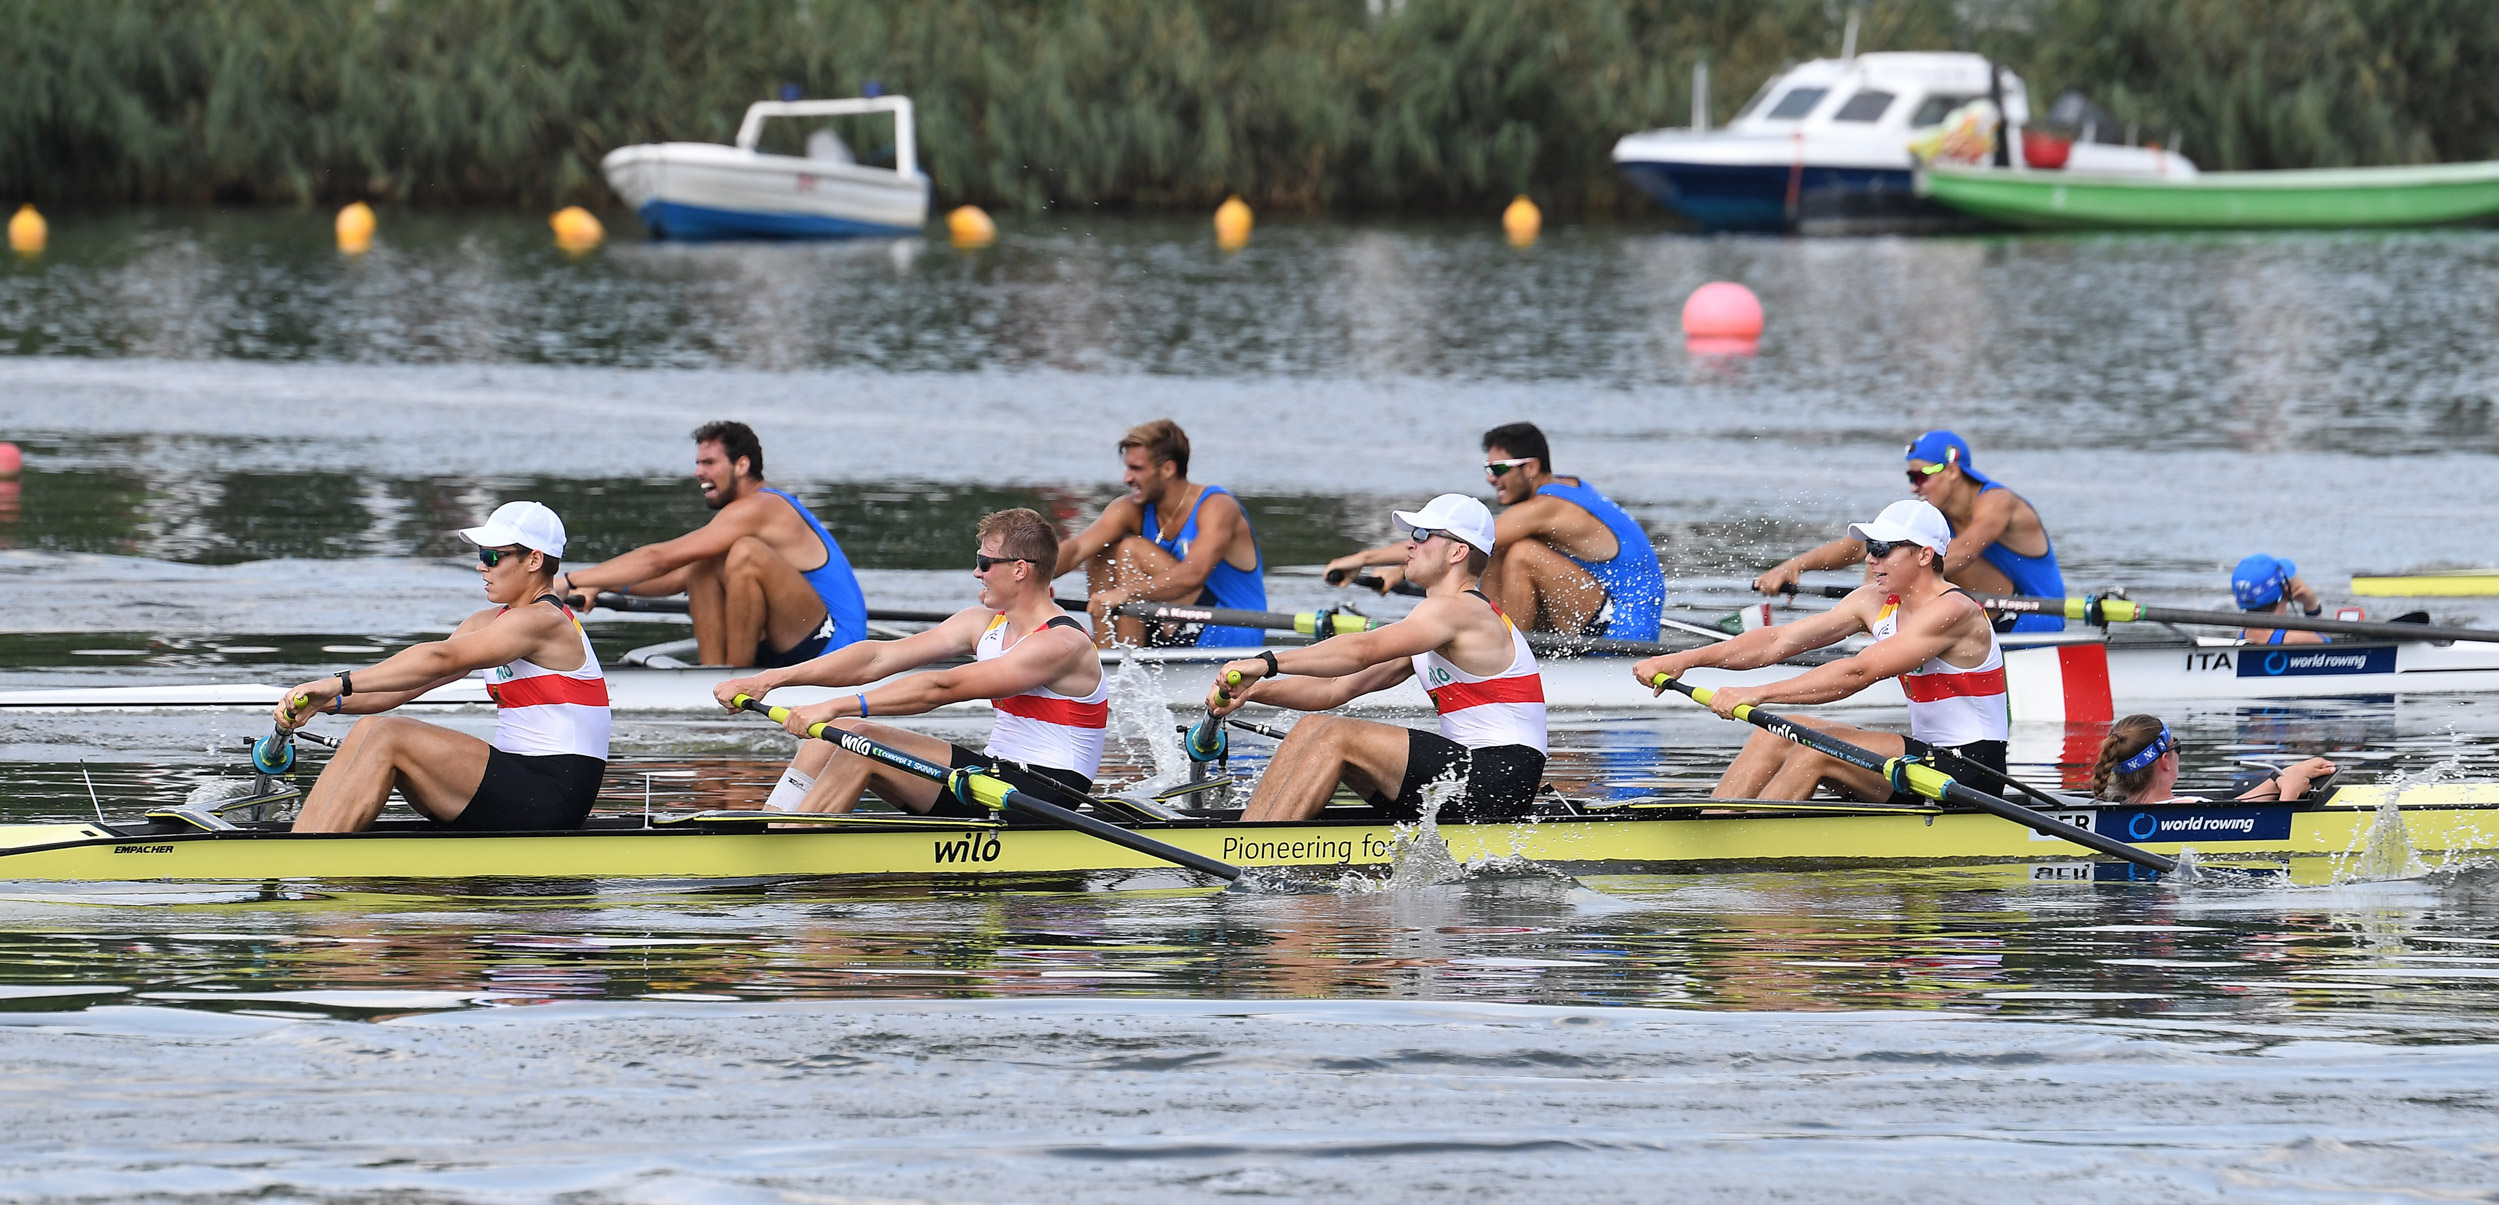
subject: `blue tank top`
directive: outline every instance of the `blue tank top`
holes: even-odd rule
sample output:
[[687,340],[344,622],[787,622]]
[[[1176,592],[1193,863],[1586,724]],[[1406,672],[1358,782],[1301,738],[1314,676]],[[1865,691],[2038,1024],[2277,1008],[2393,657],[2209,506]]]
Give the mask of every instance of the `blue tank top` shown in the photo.
[[863,594],[851,566],[838,543],[810,510],[793,495],[778,488],[764,487],[763,492],[779,497],[790,505],[822,543],[827,553],[825,565],[802,575],[822,601],[833,624],[833,631],[823,650],[831,651],[866,638],[867,610]]
[[[1254,529],[1250,530],[1258,562],[1253,570],[1241,570],[1220,557],[1210,572],[1194,605],[1262,611],[1267,607],[1263,581],[1263,549],[1258,547]],[[1205,485],[1182,526],[1167,539],[1161,537],[1156,506],[1143,507],[1142,532],[1145,538],[1183,561],[1198,535],[1198,513],[1209,497],[1231,494],[1221,486]],[[1201,631],[1196,644],[1203,647],[1256,646],[1265,644],[1265,632],[1261,629],[1207,625]],[[1244,507],[1243,524],[1249,523]]]
[[1583,479],[1574,486],[1552,481],[1536,490],[1539,495],[1557,497],[1584,510],[1604,524],[1617,538],[1618,550],[1613,558],[1599,563],[1571,558],[1592,576],[1605,591],[1613,607],[1601,634],[1609,638],[1651,641],[1658,639],[1664,595],[1662,571],[1648,536],[1634,519]]
[[[2047,551],[2038,556],[2026,556],[2016,553],[2001,543],[1990,544],[1981,554],[1981,559],[1995,567],[2008,578],[2016,594],[2038,597],[2063,598],[2065,593],[2061,572],[2055,558],[2052,538],[2048,537],[2043,521],[2041,534],[2050,542]],[[2007,631],[2064,631],[2065,621],[2061,615],[2033,613],[2019,616]],[[2006,487],[1992,481],[1981,488],[1981,493]]]

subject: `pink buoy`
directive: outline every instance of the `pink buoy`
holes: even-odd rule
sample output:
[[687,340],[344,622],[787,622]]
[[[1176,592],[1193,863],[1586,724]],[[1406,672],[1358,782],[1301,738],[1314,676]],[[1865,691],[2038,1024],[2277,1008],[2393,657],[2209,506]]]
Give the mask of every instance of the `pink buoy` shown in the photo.
[[1682,324],[1687,338],[1704,339],[1758,340],[1764,325],[1763,309],[1756,295],[1743,285],[1724,280],[1703,284],[1689,296],[1682,310]]
[[0,479],[12,479],[18,476],[22,468],[22,455],[20,449],[12,442],[0,441]]

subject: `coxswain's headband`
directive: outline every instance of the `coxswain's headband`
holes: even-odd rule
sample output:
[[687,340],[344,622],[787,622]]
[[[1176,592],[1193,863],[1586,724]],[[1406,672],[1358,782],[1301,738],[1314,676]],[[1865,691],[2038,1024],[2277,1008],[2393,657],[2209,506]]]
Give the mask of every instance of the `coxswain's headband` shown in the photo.
[[2164,722],[2156,739],[2132,756],[2121,762],[2118,768],[2120,773],[2127,774],[2137,773],[2149,767],[2163,755],[2175,748],[2171,731]]

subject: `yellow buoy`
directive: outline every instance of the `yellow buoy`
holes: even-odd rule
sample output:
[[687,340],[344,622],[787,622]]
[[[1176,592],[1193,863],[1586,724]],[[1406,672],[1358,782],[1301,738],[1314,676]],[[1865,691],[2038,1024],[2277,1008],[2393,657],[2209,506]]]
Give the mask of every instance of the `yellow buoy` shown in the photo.
[[1222,249],[1228,251],[1238,250],[1248,242],[1253,224],[1253,216],[1249,206],[1236,194],[1229,197],[1215,212],[1214,223],[1218,245]]
[[48,239],[48,224],[32,204],[22,204],[7,224],[9,246],[19,254],[30,256],[41,253]]
[[350,254],[362,253],[370,247],[376,225],[375,213],[366,202],[356,201],[342,208],[337,215],[334,226],[337,241],[341,250]]
[[992,218],[977,206],[963,205],[949,212],[946,219],[950,240],[956,247],[968,249],[983,247],[995,242],[997,229]]
[[579,206],[567,206],[555,212],[549,219],[557,246],[570,253],[579,254],[596,247],[604,240],[604,226],[595,216]]
[[1524,247],[1534,242],[1541,229],[1541,212],[1534,202],[1523,194],[1514,198],[1502,213],[1501,222],[1509,242],[1514,246]]

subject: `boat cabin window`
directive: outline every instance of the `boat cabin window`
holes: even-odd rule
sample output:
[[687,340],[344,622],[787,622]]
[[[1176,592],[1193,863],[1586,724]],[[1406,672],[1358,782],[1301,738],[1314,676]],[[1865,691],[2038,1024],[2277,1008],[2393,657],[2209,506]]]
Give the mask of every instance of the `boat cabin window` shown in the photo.
[[1733,120],[1740,120],[1753,114],[1760,109],[1774,92],[1783,76],[1775,76],[1765,81],[1735,115]]
[[1791,120],[1800,119],[1811,113],[1828,93],[1828,89],[1815,87],[1800,87],[1787,92],[1764,117],[1770,120]]
[[1953,111],[1981,97],[1960,95],[1934,94],[1925,98],[1913,115],[1910,121],[1911,128],[1921,128],[1939,124]]
[[1846,101],[1834,115],[1833,121],[1873,123],[1880,120],[1895,98],[1891,93],[1870,89],[1860,91]]

